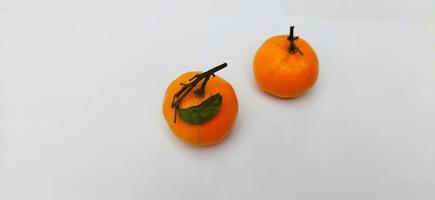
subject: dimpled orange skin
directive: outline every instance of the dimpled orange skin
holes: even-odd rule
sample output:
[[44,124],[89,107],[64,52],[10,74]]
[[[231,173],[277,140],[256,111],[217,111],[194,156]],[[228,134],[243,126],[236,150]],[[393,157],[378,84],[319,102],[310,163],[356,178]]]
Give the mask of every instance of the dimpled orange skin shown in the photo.
[[281,98],[292,98],[300,96],[313,86],[317,79],[318,75],[318,60],[316,54],[310,45],[304,40],[300,38],[294,41],[296,46],[303,52],[303,56],[298,52],[294,53],[290,53],[288,49],[290,45],[286,35],[281,35],[272,37],[265,41],[257,52],[254,58],[254,72],[256,81],[261,89],[268,93]]
[[201,82],[181,101],[180,108],[186,108],[200,104],[209,97],[217,93],[222,94],[222,103],[220,109],[214,117],[205,123],[198,125],[192,125],[185,122],[177,116],[176,124],[174,121],[174,115],[175,109],[171,107],[172,100],[175,93],[179,91],[181,87],[180,83],[188,83],[190,78],[197,74],[202,73],[203,72],[188,72],[183,74],[173,81],[168,87],[165,94],[163,102],[163,114],[170,128],[174,134],[185,142],[195,146],[204,146],[216,144],[222,141],[229,133],[236,119],[238,111],[238,101],[234,90],[228,82],[216,75],[216,77],[211,76],[206,86],[204,97],[198,98],[193,91],[200,87]]

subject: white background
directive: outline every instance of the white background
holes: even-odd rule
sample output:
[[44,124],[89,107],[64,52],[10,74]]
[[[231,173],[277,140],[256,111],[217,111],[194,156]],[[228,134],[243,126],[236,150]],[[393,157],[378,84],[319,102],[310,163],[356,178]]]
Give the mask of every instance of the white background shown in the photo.
[[[297,1],[271,0],[266,1],[200,0],[179,1],[115,0],[0,0],[0,200],[87,200],[222,199],[375,200],[435,200],[435,0],[367,0],[363,1],[337,0],[324,1],[304,0]],[[162,116],[161,103],[166,86],[181,73],[191,70],[205,70],[227,61],[230,66],[217,73],[233,84],[239,99],[239,115],[230,137],[219,145],[207,148],[194,148],[184,144],[172,135]],[[269,36],[287,33],[289,25],[295,25],[297,34],[309,41],[317,52],[320,62],[320,76],[314,88],[303,97],[291,100],[280,100],[264,94],[256,87],[252,72],[252,59],[259,45]]]

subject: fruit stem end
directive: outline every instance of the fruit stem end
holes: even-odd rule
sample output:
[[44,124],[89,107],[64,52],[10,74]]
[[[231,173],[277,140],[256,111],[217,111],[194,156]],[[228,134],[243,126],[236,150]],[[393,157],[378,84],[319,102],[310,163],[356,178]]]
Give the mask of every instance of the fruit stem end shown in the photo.
[[294,54],[299,52],[302,56],[303,54],[303,52],[296,46],[294,41],[298,39],[298,36],[294,37],[294,26],[290,26],[290,32],[288,38],[287,38],[289,41],[290,42],[289,53]]

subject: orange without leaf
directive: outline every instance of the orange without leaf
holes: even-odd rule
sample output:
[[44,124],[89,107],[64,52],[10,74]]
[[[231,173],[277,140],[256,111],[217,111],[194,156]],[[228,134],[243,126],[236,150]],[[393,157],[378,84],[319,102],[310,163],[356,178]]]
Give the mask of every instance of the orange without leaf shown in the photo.
[[[183,74],[170,83],[166,91],[163,102],[163,114],[170,128],[174,134],[185,142],[197,146],[205,146],[219,143],[228,135],[236,119],[238,111],[238,102],[235,92],[230,83],[219,77],[214,75],[214,72],[220,69],[212,68],[217,70],[204,72],[188,72]],[[180,111],[202,107],[202,110],[196,109],[194,114],[188,113],[191,114],[183,119]],[[215,112],[213,112],[205,118],[201,118],[206,113],[215,108]],[[211,104],[207,104],[211,100],[217,104],[210,108]],[[217,67],[223,68],[227,64],[224,64]],[[204,106],[206,103],[209,107]],[[220,98],[213,98],[218,96]]]
[[254,59],[254,72],[257,83],[261,89],[268,93],[281,98],[291,98],[300,96],[313,86],[317,79],[318,75],[318,60],[315,52],[308,42],[300,38],[292,36],[294,27],[290,27],[290,35],[285,35],[275,36],[270,38],[264,42],[257,52]]

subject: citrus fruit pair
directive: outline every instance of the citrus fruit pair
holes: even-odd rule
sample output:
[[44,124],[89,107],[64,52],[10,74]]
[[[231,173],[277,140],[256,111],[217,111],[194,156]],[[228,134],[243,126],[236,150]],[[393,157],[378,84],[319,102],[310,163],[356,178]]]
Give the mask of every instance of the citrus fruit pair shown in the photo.
[[[197,146],[204,146],[216,144],[223,140],[229,133],[236,119],[238,110],[238,103],[236,94],[230,83],[215,75],[216,72],[226,67],[226,62],[205,72],[194,71],[185,73],[180,76],[170,83],[165,93],[163,103],[163,114],[170,128],[175,135],[185,142]],[[300,96],[313,86],[317,79],[318,73],[318,60],[316,54],[310,45],[305,40],[294,36],[294,27],[290,26],[290,35],[281,35],[272,37],[265,41],[258,50],[254,58],[254,71],[255,79],[259,87],[265,92],[280,98],[292,98]]]

